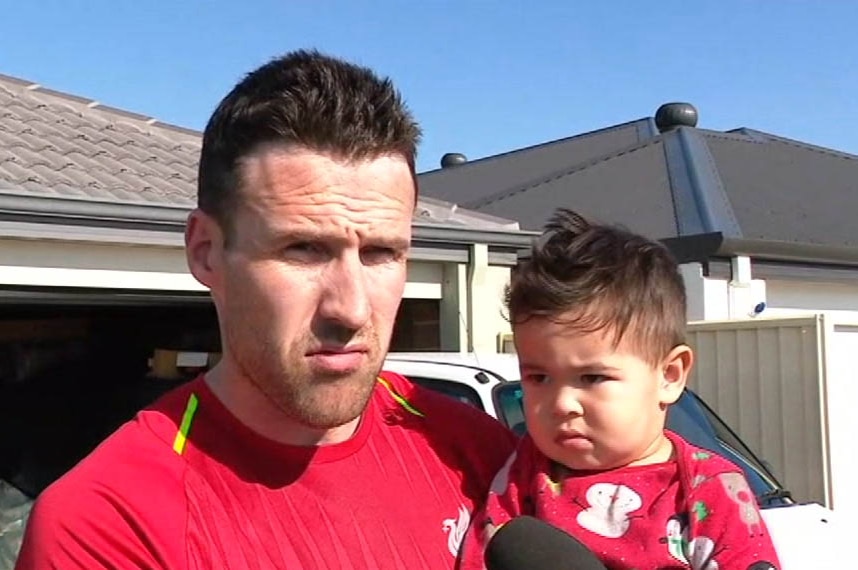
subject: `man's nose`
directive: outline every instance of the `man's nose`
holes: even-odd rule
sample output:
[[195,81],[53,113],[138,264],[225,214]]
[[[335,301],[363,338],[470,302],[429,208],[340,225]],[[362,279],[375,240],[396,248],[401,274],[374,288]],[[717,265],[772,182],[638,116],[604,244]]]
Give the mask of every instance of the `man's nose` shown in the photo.
[[332,260],[326,269],[324,280],[324,290],[321,297],[319,309],[319,316],[324,320],[350,330],[360,330],[370,318],[371,306],[368,296],[368,289],[366,285],[366,269],[357,252],[345,252]]

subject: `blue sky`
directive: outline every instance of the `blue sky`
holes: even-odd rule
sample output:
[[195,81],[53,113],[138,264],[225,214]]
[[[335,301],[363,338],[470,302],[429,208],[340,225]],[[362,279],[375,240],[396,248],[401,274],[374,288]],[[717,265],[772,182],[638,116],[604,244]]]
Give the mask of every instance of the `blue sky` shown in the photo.
[[243,74],[277,54],[300,47],[314,47],[365,64],[394,79],[426,131],[418,165],[421,171],[435,168],[443,152],[460,151],[473,159],[652,115],[660,103],[684,99],[698,106],[701,127],[719,129],[746,126],[858,154],[858,26],[858,2],[789,0],[617,2],[549,1],[369,1],[179,0],[146,2],[127,0],[0,0],[0,72],[191,128],[202,129],[213,107]]

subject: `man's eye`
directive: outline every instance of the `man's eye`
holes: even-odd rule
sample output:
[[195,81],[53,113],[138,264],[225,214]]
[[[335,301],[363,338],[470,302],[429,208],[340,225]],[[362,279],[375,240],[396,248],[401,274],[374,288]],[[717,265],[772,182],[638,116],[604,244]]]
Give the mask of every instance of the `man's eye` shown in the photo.
[[399,255],[398,251],[392,248],[384,247],[371,247],[365,248],[361,251],[361,258],[365,264],[369,265],[390,262],[398,259]]
[[290,244],[283,249],[283,255],[288,258],[296,258],[305,259],[311,257],[317,257],[324,254],[324,250],[317,244],[310,242],[295,242],[297,243]]

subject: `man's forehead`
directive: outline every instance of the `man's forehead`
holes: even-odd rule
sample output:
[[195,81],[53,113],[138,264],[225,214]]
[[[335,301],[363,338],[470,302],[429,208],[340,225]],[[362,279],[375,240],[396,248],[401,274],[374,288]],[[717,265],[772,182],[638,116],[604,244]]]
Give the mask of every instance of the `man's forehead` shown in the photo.
[[340,237],[356,236],[361,237],[373,237],[410,235],[410,223],[404,221],[400,223],[382,220],[356,219],[356,220],[334,215],[321,215],[315,216],[310,215],[306,216],[291,216],[273,217],[267,227],[271,232],[279,234],[286,234],[294,236],[300,235],[307,238]]
[[348,160],[298,147],[274,146],[244,158],[240,170],[240,194],[247,199],[258,197],[274,199],[283,194],[310,199],[323,196],[328,190],[338,193],[340,198],[357,202],[373,198],[403,202],[403,206],[413,210],[416,200],[416,182],[408,165],[403,158],[397,155],[383,156],[358,160]]
[[258,167],[264,165],[281,165],[286,164],[297,169],[305,169],[309,170],[321,166],[337,167],[329,170],[340,169],[346,171],[381,163],[401,165],[410,172],[410,167],[406,156],[396,152],[350,156],[339,153],[335,151],[310,148],[296,143],[268,142],[259,145],[239,159],[239,165],[245,173],[249,167]]

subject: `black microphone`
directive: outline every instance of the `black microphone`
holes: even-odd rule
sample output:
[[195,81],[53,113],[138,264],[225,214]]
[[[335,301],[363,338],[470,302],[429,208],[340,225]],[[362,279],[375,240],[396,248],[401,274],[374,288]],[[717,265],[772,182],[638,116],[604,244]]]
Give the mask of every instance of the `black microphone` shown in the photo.
[[571,535],[548,523],[529,516],[519,516],[502,525],[490,540],[485,553],[485,562],[488,570],[607,570],[605,565],[596,557],[594,553]]

